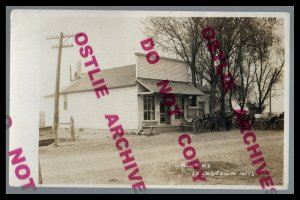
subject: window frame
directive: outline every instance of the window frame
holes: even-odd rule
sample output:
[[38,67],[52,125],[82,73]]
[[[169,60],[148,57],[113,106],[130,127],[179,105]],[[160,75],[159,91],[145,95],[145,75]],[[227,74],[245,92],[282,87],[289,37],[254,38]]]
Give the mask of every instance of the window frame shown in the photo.
[[143,120],[146,121],[155,120],[155,96],[143,96]]

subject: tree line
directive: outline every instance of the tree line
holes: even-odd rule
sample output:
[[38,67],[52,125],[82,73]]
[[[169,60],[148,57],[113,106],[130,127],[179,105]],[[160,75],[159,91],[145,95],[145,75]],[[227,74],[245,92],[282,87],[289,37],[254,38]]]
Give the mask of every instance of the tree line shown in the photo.
[[[209,113],[215,112],[216,105],[220,105],[220,113],[224,118],[227,108],[232,107],[232,101],[236,102],[242,109],[247,105],[255,106],[257,114],[263,112],[268,102],[267,99],[276,85],[282,81],[284,61],[284,50],[281,37],[278,30],[283,27],[283,20],[279,18],[236,17],[208,17],[204,18],[194,17],[149,17],[141,20],[144,26],[144,34],[154,40],[157,48],[167,56],[183,60],[189,66],[190,72],[190,80],[195,87],[207,85],[209,88]],[[217,52],[208,52],[204,38],[201,37],[201,31],[208,26],[212,27],[216,33],[216,39],[220,41],[220,45],[228,62],[228,67],[222,69],[221,74],[231,72],[237,86],[236,90],[228,92],[226,96],[222,85],[215,70],[215,66],[219,64],[214,61],[213,57],[217,55]]]

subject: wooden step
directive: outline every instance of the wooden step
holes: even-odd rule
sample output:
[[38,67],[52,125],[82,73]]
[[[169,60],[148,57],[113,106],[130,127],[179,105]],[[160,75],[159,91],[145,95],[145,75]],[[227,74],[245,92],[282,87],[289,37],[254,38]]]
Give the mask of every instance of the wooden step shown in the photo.
[[148,136],[153,135],[153,132],[154,128],[152,127],[142,127],[137,133],[136,135],[144,135]]
[[144,131],[143,127],[142,129],[139,130],[136,135],[141,135]]

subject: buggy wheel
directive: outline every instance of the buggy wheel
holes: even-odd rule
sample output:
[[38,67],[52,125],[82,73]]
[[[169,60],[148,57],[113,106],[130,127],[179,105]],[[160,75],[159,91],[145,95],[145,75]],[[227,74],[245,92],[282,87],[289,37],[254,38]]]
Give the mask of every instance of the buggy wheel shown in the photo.
[[201,123],[200,119],[197,119],[193,124],[193,133],[196,134],[201,132]]
[[208,132],[210,129],[210,121],[206,120],[205,120],[202,125],[202,128],[203,132]]
[[284,121],[281,119],[279,119],[275,121],[274,124],[274,129],[277,130],[283,130],[284,128]]
[[264,130],[266,126],[265,122],[260,120],[261,121],[256,121],[254,124],[254,129],[257,130]]

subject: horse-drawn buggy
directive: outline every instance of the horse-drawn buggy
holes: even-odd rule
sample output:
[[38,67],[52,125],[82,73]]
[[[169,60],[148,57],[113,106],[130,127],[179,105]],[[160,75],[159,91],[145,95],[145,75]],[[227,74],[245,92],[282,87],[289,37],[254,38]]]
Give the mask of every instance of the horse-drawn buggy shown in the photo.
[[201,109],[196,107],[188,108],[194,110],[193,114],[190,114],[189,117],[183,119],[181,124],[179,126],[181,127],[182,131],[189,130],[196,134],[198,133],[202,133],[216,131],[220,131],[221,126],[226,128],[226,130],[230,130],[230,129],[232,125],[232,114],[230,113],[226,113],[226,116],[222,118],[219,111],[212,114],[205,114],[201,113]]
[[262,115],[261,114],[257,114],[255,115],[255,119],[253,124],[254,124],[253,126],[255,130],[283,130],[284,128],[284,113],[282,113],[278,115],[274,115],[270,117],[266,118]]

